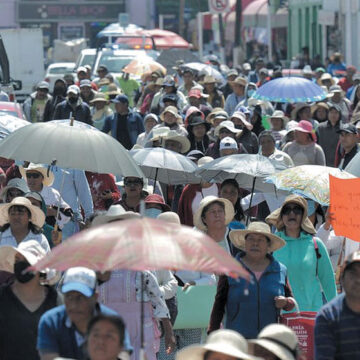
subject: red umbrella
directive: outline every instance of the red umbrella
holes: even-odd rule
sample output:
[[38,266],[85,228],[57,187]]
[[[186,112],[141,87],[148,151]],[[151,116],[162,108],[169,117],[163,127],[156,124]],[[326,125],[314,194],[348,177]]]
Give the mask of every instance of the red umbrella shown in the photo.
[[141,32],[145,35],[153,37],[156,47],[158,50],[175,48],[188,49],[190,48],[190,44],[184,39],[179,35],[173,32],[166,30],[157,29],[154,29],[150,30],[145,30]]

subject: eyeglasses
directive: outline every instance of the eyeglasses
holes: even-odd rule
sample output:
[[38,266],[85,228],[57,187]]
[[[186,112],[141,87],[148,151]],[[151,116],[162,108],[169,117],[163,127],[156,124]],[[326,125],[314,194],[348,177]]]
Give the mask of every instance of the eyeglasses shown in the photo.
[[28,179],[32,178],[36,179],[40,177],[42,175],[39,173],[34,173],[36,172],[32,173],[28,172],[27,171],[26,176]]
[[295,215],[299,215],[303,214],[304,211],[302,207],[297,205],[295,206],[286,206],[281,210],[282,215],[289,215],[292,211]]
[[142,185],[142,181],[139,179],[135,179],[137,180],[124,180],[124,184],[125,186],[138,185]]

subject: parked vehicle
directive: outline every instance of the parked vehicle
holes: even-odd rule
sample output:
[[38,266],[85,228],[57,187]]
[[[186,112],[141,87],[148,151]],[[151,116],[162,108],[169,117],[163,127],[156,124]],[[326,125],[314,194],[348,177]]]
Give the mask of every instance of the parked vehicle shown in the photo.
[[71,73],[74,71],[75,67],[75,63],[73,62],[60,62],[58,63],[54,63],[49,65],[46,72],[45,77],[45,81],[49,82],[50,90],[54,89],[53,88],[54,84],[57,79],[62,78],[67,73]]
[[26,119],[21,106],[19,103],[11,102],[0,102],[0,114],[5,113],[8,115],[11,115],[22,119]]

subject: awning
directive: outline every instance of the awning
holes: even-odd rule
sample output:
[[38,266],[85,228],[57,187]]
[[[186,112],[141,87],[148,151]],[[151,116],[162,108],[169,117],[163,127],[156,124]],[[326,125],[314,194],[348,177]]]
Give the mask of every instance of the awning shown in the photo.
[[[255,0],[246,7],[243,12],[243,26],[248,27],[266,28],[267,26],[268,4],[268,0]],[[288,26],[288,12],[287,8],[279,8],[276,13],[271,15],[271,24],[272,28],[279,28]]]

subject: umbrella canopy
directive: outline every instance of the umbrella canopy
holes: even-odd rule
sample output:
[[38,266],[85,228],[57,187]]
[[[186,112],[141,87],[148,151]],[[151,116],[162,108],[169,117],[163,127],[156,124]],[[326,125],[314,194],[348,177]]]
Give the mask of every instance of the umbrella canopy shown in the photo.
[[21,161],[26,160],[36,163],[51,164],[56,160],[56,165],[65,168],[69,168],[85,170],[100,173],[112,173],[117,175],[126,176],[144,177],[143,173],[133,160],[126,149],[116,140],[110,136],[99,131],[95,130],[87,125],[80,125],[75,123],[75,126],[70,126],[68,119],[66,123],[51,122],[31,124],[15,131],[6,138],[0,144],[0,156],[7,158]]
[[216,69],[212,66],[207,64],[197,62],[193,62],[191,63],[187,63],[180,66],[183,68],[189,68],[193,70],[198,72],[203,71],[201,72],[206,72],[206,75],[210,75],[214,77],[217,81],[223,85],[226,83],[226,82],[222,74]]
[[140,32],[146,36],[150,36],[154,39],[155,45],[157,50],[169,49],[173,48],[188,49],[190,48],[190,44],[178,34],[171,31],[160,29],[153,29],[149,30],[144,30]]
[[31,124],[31,123],[27,121],[17,117],[7,114],[3,112],[0,112],[0,140],[3,139],[16,130],[20,128]]
[[238,182],[240,187],[265,192],[272,192],[276,188],[272,185],[264,182],[264,178],[286,168],[286,166],[281,163],[269,160],[268,158],[258,154],[236,154],[224,157],[221,157],[203,165],[203,166],[196,171],[196,175],[200,176],[204,181],[220,183],[227,179],[234,179]]
[[82,266],[101,271],[117,269],[125,269],[139,271],[155,269],[156,270],[165,269],[199,271],[210,273],[229,274],[236,276],[248,277],[247,271],[211,238],[204,233],[189,227],[161,221],[156,219],[141,218],[115,222],[100,226],[78,233],[52,250],[48,255],[36,264],[33,268],[37,270],[49,268],[60,270],[65,270],[71,267]]
[[356,177],[360,177],[360,153],[358,152],[351,160],[346,167],[345,170]]
[[134,150],[130,152],[134,160],[140,167],[147,178],[157,180],[163,183],[173,185],[193,183],[200,183],[201,179],[194,174],[198,167],[189,159],[184,155],[162,148],[143,148],[145,149]]
[[343,179],[348,179],[356,177],[347,172],[337,168],[314,165],[302,165],[287,169],[267,177],[266,181],[267,181],[275,185],[278,189],[285,190],[302,195],[315,201],[322,205],[327,206],[329,205],[330,194],[329,185],[329,175],[330,175]]
[[308,79],[297,77],[282,77],[270,81],[261,86],[252,97],[260,100],[284,103],[315,102],[325,99],[327,95],[321,87]]
[[124,72],[135,75],[140,76],[147,72],[152,72],[158,70],[159,70],[165,75],[167,71],[165,67],[159,63],[155,61],[150,57],[146,56],[139,56],[141,57],[137,57],[128,64],[123,69]]

